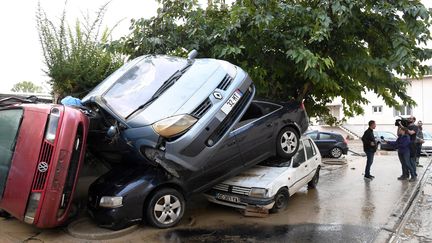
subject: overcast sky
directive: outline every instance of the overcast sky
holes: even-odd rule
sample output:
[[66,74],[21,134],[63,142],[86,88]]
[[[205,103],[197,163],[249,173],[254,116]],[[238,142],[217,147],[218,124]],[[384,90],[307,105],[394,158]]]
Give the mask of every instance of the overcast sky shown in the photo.
[[[45,76],[42,70],[46,67],[44,66],[41,48],[38,37],[35,18],[38,1],[24,0],[4,0],[0,2],[0,29],[3,33],[0,37],[0,92],[9,92],[15,83],[22,81],[31,81],[38,85],[43,86],[47,91],[49,87],[45,82],[50,79]],[[105,16],[104,24],[109,27],[114,26],[118,21],[123,20],[115,30],[113,38],[117,38],[127,34],[130,24],[129,20],[133,18],[150,17],[156,13],[157,3],[153,0],[112,0],[109,5],[108,10]],[[67,15],[70,23],[73,23],[77,17],[81,17],[84,12],[94,13],[109,0],[68,0],[67,5]],[[59,18],[64,8],[64,1],[60,0],[39,0],[42,7],[51,19]],[[422,0],[427,7],[432,7],[432,0]],[[199,0],[203,2],[207,2],[207,0]]]

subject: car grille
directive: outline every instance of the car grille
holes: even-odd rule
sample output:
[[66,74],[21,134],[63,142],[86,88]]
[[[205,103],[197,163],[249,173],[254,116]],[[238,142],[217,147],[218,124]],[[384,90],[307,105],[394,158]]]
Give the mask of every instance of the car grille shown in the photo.
[[212,143],[209,143],[206,145],[211,146],[217,143],[228,130],[239,115],[244,107],[244,106],[251,96],[253,94],[252,93],[249,88],[243,95],[236,105],[234,107],[232,110],[220,124],[208,139],[207,141],[212,141]]
[[244,195],[248,196],[251,190],[251,188],[247,187],[235,186],[231,186],[226,184],[220,183],[222,184],[217,184],[217,185],[213,187],[213,189],[221,191],[228,192],[236,194]]
[[223,90],[227,90],[228,86],[229,87],[233,80],[233,78],[227,74],[222,80],[218,86],[216,87],[219,89]]
[[[33,183],[32,190],[43,190],[45,186],[46,179],[49,172],[49,167],[51,160],[54,146],[49,143],[45,141],[44,141],[42,145],[38,160],[36,171],[36,172]],[[40,164],[41,165],[48,165],[48,169],[45,171],[39,169]]]
[[211,108],[212,104],[209,98],[207,98],[191,113],[191,115],[199,119],[200,118]]

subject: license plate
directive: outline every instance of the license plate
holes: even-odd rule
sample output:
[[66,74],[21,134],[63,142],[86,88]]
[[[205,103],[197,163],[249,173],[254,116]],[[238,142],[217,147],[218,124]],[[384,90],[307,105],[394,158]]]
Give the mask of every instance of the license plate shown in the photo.
[[240,203],[240,201],[239,197],[228,195],[217,193],[216,196],[217,199],[221,200],[228,201],[236,203]]
[[226,115],[232,110],[235,105],[240,99],[242,95],[241,91],[240,90],[236,90],[228,100],[222,107],[221,109]]

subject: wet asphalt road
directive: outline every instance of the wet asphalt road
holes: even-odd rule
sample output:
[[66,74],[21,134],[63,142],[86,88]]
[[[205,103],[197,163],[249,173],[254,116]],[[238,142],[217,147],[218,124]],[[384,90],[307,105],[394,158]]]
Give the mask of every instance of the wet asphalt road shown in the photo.
[[[365,158],[356,156],[348,156],[348,163],[344,165],[324,165],[317,189],[309,190],[305,188],[291,197],[288,206],[285,211],[262,218],[244,216],[235,209],[208,203],[200,194],[188,201],[188,206],[184,218],[177,227],[172,229],[160,230],[141,225],[138,229],[124,236],[103,242],[277,242],[372,242],[380,230],[392,216],[394,209],[403,204],[406,199],[406,194],[413,190],[415,184],[407,181],[400,181],[396,179],[400,174],[400,165],[395,152],[376,154],[372,170],[372,174],[377,177],[372,181],[364,180],[363,175],[365,163]],[[14,220],[8,220],[0,219],[0,241],[21,242],[27,239],[36,242],[89,242],[72,237],[67,234],[64,229],[39,230]],[[422,157],[421,163],[426,163],[426,157]],[[425,169],[420,168],[419,175]]]

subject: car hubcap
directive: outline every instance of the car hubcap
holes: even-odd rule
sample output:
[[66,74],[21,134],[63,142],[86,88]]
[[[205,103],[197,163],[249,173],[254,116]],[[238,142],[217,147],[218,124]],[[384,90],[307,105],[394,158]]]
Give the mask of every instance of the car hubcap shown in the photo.
[[176,197],[172,195],[166,195],[160,198],[159,198],[154,207],[154,215],[155,217],[160,223],[165,224],[169,224],[175,222],[178,218],[180,214],[181,210],[181,205],[180,200]]
[[332,151],[332,156],[336,158],[340,157],[341,156],[341,152],[340,149],[336,148],[335,147]]
[[297,138],[293,132],[287,131],[281,137],[281,142],[280,140],[282,150],[286,153],[288,154],[293,153],[297,145]]

